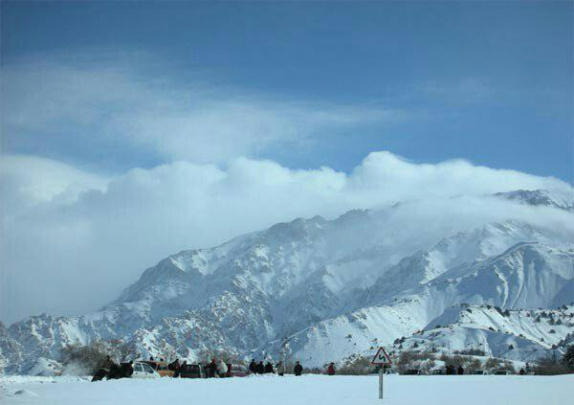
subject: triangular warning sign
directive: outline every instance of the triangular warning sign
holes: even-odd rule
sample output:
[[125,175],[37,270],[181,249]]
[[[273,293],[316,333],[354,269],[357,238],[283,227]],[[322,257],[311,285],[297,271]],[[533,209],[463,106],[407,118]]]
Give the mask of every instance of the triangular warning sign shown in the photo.
[[376,365],[390,365],[393,363],[392,362],[390,358],[386,352],[383,347],[380,347],[377,352],[372,361],[371,364]]

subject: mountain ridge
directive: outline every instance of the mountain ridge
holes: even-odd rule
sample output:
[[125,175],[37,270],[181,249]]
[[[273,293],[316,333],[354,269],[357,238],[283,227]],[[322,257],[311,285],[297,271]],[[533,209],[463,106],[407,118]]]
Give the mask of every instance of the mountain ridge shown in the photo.
[[[224,349],[243,357],[270,355],[278,356],[284,337],[290,340],[291,354],[311,365],[342,359],[377,344],[391,344],[396,338],[423,329],[455,304],[494,305],[516,311],[522,306],[543,307],[566,304],[574,284],[574,230],[559,231],[520,219],[512,218],[460,226],[456,218],[442,228],[422,227],[414,238],[395,218],[407,217],[414,203],[398,204],[377,210],[352,210],[331,221],[318,216],[276,224],[262,231],[242,235],[214,248],[184,250],[169,256],[143,272],[139,279],[123,291],[117,299],[93,313],[75,317],[37,316],[0,328],[0,358],[7,372],[25,372],[39,357],[58,361],[61,348],[69,343],[87,344],[95,340],[121,339],[131,343],[137,356],[159,355],[176,352],[180,358],[196,359],[209,350]],[[535,210],[541,205],[569,220],[574,218],[568,204],[558,206],[544,199],[532,199],[532,192],[516,192],[508,198],[498,194],[493,199],[507,201],[508,208],[520,205]]]

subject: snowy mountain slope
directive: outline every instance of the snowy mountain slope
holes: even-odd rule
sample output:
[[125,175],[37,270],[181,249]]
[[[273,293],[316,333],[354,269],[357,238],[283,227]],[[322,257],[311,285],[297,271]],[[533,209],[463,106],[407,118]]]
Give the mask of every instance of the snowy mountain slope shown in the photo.
[[564,336],[574,333],[574,304],[556,309],[548,310],[505,310],[491,306],[480,306],[462,305],[450,308],[442,315],[435,319],[424,329],[405,339],[398,339],[394,343],[393,349],[398,353],[403,350],[409,350],[416,349],[420,351],[428,350],[450,352],[456,351],[464,353],[470,350],[481,350],[487,355],[515,360],[531,361],[547,355],[554,345],[558,345]]
[[[319,323],[291,337],[292,342],[290,346],[294,356],[314,365],[321,365],[333,358],[333,353],[340,354],[338,358],[347,357],[365,347],[380,344],[389,344],[398,336],[404,336],[423,328],[454,305],[465,303],[493,305],[511,309],[549,307],[558,293],[574,276],[574,249],[562,250],[535,243],[522,243],[491,259],[456,267],[428,282],[395,294],[376,306],[366,307]],[[280,341],[263,349],[269,352],[278,352]],[[409,269],[402,268],[405,277],[410,278]],[[557,336],[565,336],[566,331],[559,330]],[[414,273],[419,275],[418,266],[414,266]],[[381,279],[387,279],[388,273]],[[381,285],[380,280],[374,285]]]
[[[317,217],[277,224],[265,230],[241,236],[215,248],[182,251],[163,260],[147,270],[113,302],[94,313],[70,318],[45,315],[31,318],[0,329],[0,351],[9,372],[21,372],[30,368],[30,362],[39,358],[58,359],[61,348],[70,343],[86,344],[97,339],[121,339],[132,344],[136,355],[165,355],[172,352],[180,357],[200,358],[205,351],[222,348],[244,356],[263,351],[276,355],[282,337],[290,335],[292,354],[312,365],[339,359],[377,344],[385,344],[422,328],[452,306],[464,303],[497,305],[506,308],[544,308],[569,302],[574,281],[573,264],[574,232],[567,227],[559,231],[538,221],[507,219],[494,222],[462,221],[428,224],[411,223],[411,213],[419,209],[415,202],[372,211],[354,210],[332,221]],[[545,209],[559,213],[560,218],[570,219],[573,214],[548,202]],[[520,206],[522,210],[538,210],[511,197],[505,209]]]
[[[499,255],[481,262],[465,266],[459,266],[449,270],[427,284],[429,289],[433,290],[435,294],[440,291],[444,296],[451,295],[470,303],[488,303],[510,309],[525,308],[549,307],[556,302],[556,297],[574,276],[574,248],[556,248],[538,243],[530,243],[524,242],[516,245]],[[562,304],[572,300],[557,303]]]
[[549,231],[535,228],[528,224],[515,221],[509,221],[502,223],[487,224],[479,228],[469,231],[457,233],[456,235],[443,239],[430,249],[418,251],[414,255],[403,258],[397,265],[392,267],[369,288],[363,294],[360,306],[373,305],[384,301],[395,296],[400,292],[422,285],[436,278],[444,273],[449,269],[468,263],[479,262],[503,252],[507,249],[524,241],[534,241],[556,244],[556,237]]

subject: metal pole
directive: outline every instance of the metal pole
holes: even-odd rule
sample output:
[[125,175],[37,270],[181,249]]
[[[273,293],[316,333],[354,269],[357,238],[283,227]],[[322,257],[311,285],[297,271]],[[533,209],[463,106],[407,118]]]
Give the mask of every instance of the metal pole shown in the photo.
[[379,368],[379,399],[383,399],[383,367],[382,364]]

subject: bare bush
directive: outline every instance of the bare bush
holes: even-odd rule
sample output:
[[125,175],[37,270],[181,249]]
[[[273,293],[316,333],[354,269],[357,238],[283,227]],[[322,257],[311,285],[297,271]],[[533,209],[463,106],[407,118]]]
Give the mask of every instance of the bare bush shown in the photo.
[[204,349],[199,351],[198,355],[199,361],[205,362],[209,362],[213,359],[222,359],[225,363],[242,364],[244,363],[239,357],[238,353],[236,351],[229,349]]
[[83,375],[92,375],[100,368],[109,353],[109,348],[104,341],[95,341],[88,345],[72,344],[67,345],[61,350],[62,358],[62,362],[69,373]]
[[352,361],[341,366],[337,372],[337,374],[346,375],[366,375],[372,373],[374,369],[370,362],[370,359],[365,357],[360,357]]
[[538,360],[537,364],[534,369],[535,374],[542,375],[553,375],[568,374],[572,372],[567,366],[562,363],[556,361],[552,357],[543,358]]

